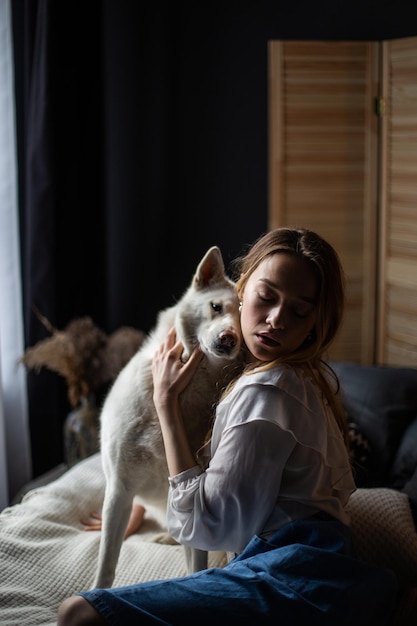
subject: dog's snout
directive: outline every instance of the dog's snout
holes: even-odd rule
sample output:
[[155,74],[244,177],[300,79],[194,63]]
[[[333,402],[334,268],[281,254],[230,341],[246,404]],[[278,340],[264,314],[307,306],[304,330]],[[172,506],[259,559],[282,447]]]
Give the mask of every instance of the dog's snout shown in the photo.
[[228,330],[230,331],[225,331],[221,334],[219,338],[222,345],[223,346],[231,349],[235,347],[238,339],[236,334],[232,331]]

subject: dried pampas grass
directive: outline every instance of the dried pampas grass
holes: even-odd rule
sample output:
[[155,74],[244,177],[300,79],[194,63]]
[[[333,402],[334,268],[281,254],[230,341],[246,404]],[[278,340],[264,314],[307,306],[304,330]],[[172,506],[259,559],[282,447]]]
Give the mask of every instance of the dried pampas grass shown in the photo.
[[128,326],[121,327],[108,336],[87,316],[74,319],[62,330],[55,329],[44,316],[38,313],[38,317],[51,334],[51,337],[44,339],[25,351],[21,361],[28,369],[32,369],[38,372],[44,367],[59,374],[65,378],[68,388],[68,398],[72,407],[77,407],[82,399],[86,398],[105,384],[112,382],[123,367],[141,346],[146,333]]

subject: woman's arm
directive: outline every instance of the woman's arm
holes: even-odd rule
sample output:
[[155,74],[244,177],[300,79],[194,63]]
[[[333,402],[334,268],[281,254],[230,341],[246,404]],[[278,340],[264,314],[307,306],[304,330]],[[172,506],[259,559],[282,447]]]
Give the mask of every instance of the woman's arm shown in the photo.
[[196,461],[189,445],[179,408],[179,397],[182,391],[187,387],[195,373],[203,355],[199,346],[193,351],[186,363],[181,362],[183,347],[181,342],[176,340],[175,329],[171,329],[167,337],[155,354],[152,363],[152,371],[154,388],[153,399],[161,427],[168,467],[169,475],[175,475],[195,466]]
[[206,471],[197,475],[192,470],[170,478],[170,485],[167,518],[169,532],[180,543],[201,549],[240,552],[253,535],[262,531],[275,506],[280,491],[283,468],[295,445],[294,437],[275,424],[264,420],[256,420],[226,429]]

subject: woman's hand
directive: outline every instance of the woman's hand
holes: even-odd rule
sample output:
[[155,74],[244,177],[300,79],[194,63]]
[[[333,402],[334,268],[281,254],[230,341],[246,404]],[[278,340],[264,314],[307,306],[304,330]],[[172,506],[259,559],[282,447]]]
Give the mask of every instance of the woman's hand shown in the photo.
[[163,437],[169,473],[172,476],[197,465],[188,441],[180,412],[179,397],[191,381],[203,356],[202,352],[199,346],[193,351],[186,363],[181,362],[181,355],[183,351],[183,346],[181,342],[176,340],[176,334],[175,329],[171,329],[166,339],[155,353],[152,363],[152,371],[154,387],[153,397]]
[[152,363],[152,370],[154,390],[153,397],[156,408],[171,407],[177,403],[178,398],[182,391],[187,387],[195,373],[200,362],[203,356],[200,346],[197,346],[191,354],[186,363],[181,360],[181,355],[183,351],[184,347],[181,341],[176,341],[176,332],[174,327],[169,332],[166,339],[155,353]]

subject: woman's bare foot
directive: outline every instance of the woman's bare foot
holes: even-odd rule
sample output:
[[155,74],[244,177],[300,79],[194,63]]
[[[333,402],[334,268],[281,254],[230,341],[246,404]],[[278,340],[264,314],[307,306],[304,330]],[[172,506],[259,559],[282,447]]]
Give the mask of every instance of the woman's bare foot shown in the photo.
[[[146,510],[140,503],[133,502],[132,508],[125,535],[125,539],[139,530],[143,522],[144,516]],[[81,522],[84,526],[86,531],[99,531],[102,527],[102,517],[100,514],[93,512],[88,520],[81,520]]]

